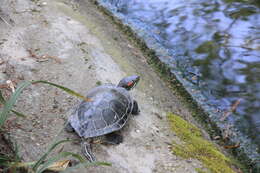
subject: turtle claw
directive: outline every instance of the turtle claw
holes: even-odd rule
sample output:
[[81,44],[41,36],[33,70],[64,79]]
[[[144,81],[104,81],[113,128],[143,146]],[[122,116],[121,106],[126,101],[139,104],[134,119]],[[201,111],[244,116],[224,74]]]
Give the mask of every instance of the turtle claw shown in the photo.
[[82,151],[85,157],[91,162],[95,162],[96,160],[96,159],[92,152],[92,148],[90,143],[88,142],[84,142],[84,140],[81,144],[82,148]]

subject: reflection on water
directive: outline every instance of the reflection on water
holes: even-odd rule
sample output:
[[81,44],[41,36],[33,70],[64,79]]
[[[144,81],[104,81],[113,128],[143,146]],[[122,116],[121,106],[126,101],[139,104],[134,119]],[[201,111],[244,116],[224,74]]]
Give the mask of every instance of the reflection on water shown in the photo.
[[253,139],[260,141],[260,14],[259,5],[256,1],[236,0],[142,0],[107,0],[117,7],[118,11],[127,17],[146,24],[156,28],[154,32],[164,47],[174,50],[179,50],[174,58],[178,61],[178,66],[182,68],[184,77],[189,78],[192,82],[201,87],[201,89],[208,98],[208,103],[224,111],[229,109],[239,100],[240,102],[233,114],[228,116],[227,120],[233,123]]

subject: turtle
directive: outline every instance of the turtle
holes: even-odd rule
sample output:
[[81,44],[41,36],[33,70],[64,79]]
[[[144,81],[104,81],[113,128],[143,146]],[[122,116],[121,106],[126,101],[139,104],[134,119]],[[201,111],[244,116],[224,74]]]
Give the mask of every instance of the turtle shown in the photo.
[[136,100],[133,99],[130,94],[129,91],[136,86],[140,79],[141,76],[133,75],[121,79],[118,85],[108,84],[104,84],[96,87],[92,89],[88,92],[86,96],[91,101],[83,101],[76,106],[74,111],[69,117],[67,122],[65,126],[65,130],[69,132],[75,132],[82,140],[81,145],[83,153],[87,159],[91,162],[96,161],[95,157],[91,150],[94,139],[99,137],[99,140],[104,144],[110,144],[114,145],[119,144],[123,141],[123,137],[118,133],[120,129],[122,129],[129,119],[130,115],[138,115],[140,111]]

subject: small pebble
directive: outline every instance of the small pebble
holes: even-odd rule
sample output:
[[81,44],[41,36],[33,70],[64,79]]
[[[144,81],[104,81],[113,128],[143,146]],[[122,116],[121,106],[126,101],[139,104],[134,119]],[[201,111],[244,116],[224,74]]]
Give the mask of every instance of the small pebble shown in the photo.
[[186,160],[187,163],[192,163],[192,161],[190,160]]
[[217,140],[221,138],[220,136],[216,136],[212,138],[215,140]]

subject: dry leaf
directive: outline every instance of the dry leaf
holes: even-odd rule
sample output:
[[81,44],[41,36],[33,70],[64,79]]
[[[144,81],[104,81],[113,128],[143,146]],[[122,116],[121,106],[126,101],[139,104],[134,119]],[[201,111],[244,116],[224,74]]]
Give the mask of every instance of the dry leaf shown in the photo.
[[54,163],[47,168],[48,170],[53,171],[63,171],[69,166],[70,160],[62,160],[64,161],[59,161]]
[[234,145],[232,145],[224,146],[225,149],[230,149],[237,148],[241,145],[238,143]]
[[58,57],[54,56],[46,55],[39,56],[34,53],[31,49],[27,49],[27,53],[28,52],[30,57],[37,59],[38,63],[39,62],[47,61],[47,59],[52,59],[56,61],[56,62],[60,64],[61,62],[61,61]]
[[235,112],[236,108],[237,108],[241,101],[241,99],[237,99],[239,100],[235,100],[237,101],[232,105],[230,109],[224,113],[220,120],[223,121],[233,112]]
[[218,136],[214,136],[213,139],[216,140],[220,139],[222,137]]
[[7,80],[6,83],[10,89],[11,89],[14,94],[15,91],[15,86],[13,82],[11,80]]

